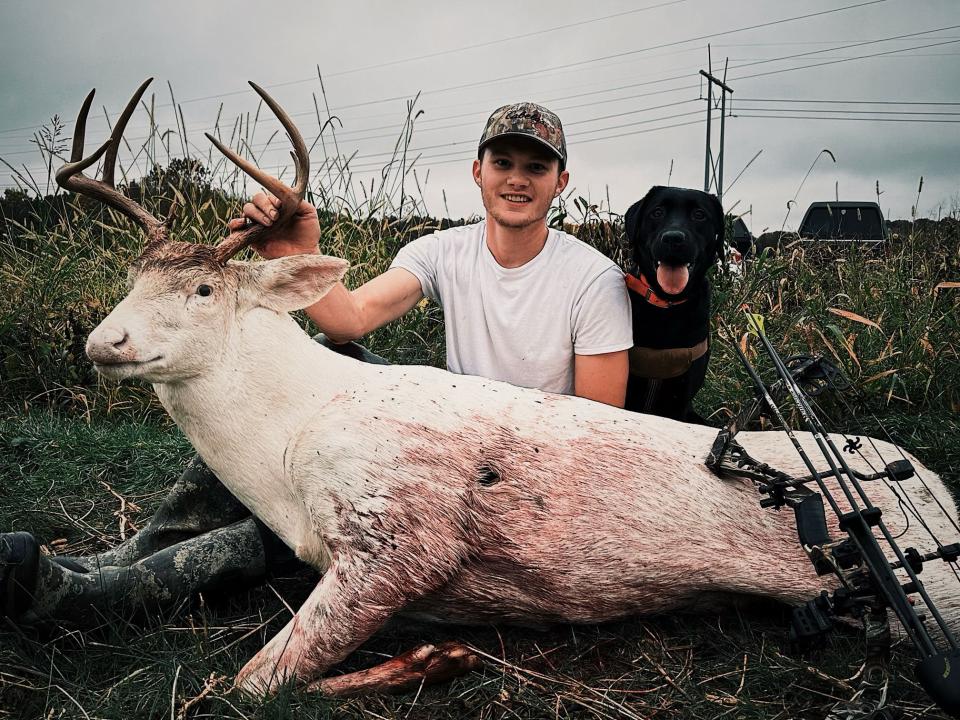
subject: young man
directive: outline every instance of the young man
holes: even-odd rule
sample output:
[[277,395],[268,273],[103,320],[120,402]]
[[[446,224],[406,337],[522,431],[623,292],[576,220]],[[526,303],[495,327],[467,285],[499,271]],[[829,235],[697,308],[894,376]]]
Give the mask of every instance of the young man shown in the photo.
[[[306,312],[334,343],[354,340],[408,312],[424,296],[441,303],[445,310],[447,365],[452,372],[479,375],[552,392],[572,394],[623,407],[628,364],[626,350],[632,345],[629,308],[621,270],[599,252],[567,234],[547,227],[546,218],[552,202],[567,187],[566,148],[559,117],[532,102],[499,107],[488,119],[473,166],[473,179],[480,189],[486,217],[483,222],[422,237],[402,249],[389,270],[350,293],[341,283]],[[293,230],[258,249],[267,258],[316,251],[321,234],[314,208],[305,202]],[[260,192],[243,209],[245,218],[270,226],[278,200]],[[243,227],[243,218],[230,222],[233,229]]]
[[[335,344],[349,342],[405,314],[424,296],[441,303],[445,311],[447,366],[453,372],[477,375],[623,406],[628,370],[627,350],[632,344],[631,311],[621,270],[599,252],[567,234],[547,227],[546,218],[550,205],[568,184],[565,141],[558,117],[532,102],[501,107],[489,117],[472,170],[487,214],[483,222],[422,237],[403,247],[388,271],[351,292],[340,284],[306,312]],[[0,615],[75,619],[78,609],[168,603],[177,597],[261,580],[269,569],[293,554],[233,498],[198,458],[192,461],[154,516],[141,531],[117,548],[91,558],[46,558],[28,533],[0,534]],[[320,229],[315,208],[304,202],[292,229],[256,248],[265,259],[318,251]],[[269,226],[276,216],[274,198],[260,192],[243,209],[243,217],[230,221],[232,230],[254,221]]]

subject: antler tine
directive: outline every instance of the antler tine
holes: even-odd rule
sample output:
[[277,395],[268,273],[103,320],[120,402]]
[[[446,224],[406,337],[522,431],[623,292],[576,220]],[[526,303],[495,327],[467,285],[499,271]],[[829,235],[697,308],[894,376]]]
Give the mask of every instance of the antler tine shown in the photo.
[[[94,198],[116,209],[139,224],[147,232],[148,244],[163,243],[167,241],[167,229],[164,222],[159,220],[140,205],[116,190],[113,184],[113,170],[120,141],[127,122],[152,77],[140,86],[118,120],[109,139],[87,158],[82,158],[86,120],[95,91],[90,92],[82,105],[76,122],[70,162],[63,165],[56,173],[55,177],[58,184],[65,189]],[[104,179],[99,181],[81,174],[107,153],[104,172]]]
[[96,92],[95,87],[87,95],[82,105],[76,122],[70,159],[71,163],[76,163],[82,159],[85,136],[85,125],[89,110]]
[[104,167],[101,179],[110,186],[114,186],[114,174],[117,154],[125,127],[146,89],[151,82],[153,78],[148,78],[137,89],[118,118],[111,135],[111,144],[104,160]]
[[293,149],[291,153],[295,166],[295,181],[292,190],[301,200],[305,193],[309,171],[309,153],[301,134],[292,120],[279,104],[262,88],[251,81],[250,84],[272,110],[285,130]]
[[265,239],[269,233],[286,224],[294,215],[305,194],[309,172],[309,153],[301,134],[289,116],[264,89],[254,83],[249,83],[268,106],[281,123],[293,148],[291,155],[294,161],[295,175],[293,187],[289,187],[279,180],[262,171],[251,162],[243,158],[210,134],[206,132],[206,137],[228,158],[242,170],[281,200],[279,216],[270,227],[255,225],[236,232],[232,233],[216,247],[215,256],[219,262],[225,263],[244,248],[255,242]]

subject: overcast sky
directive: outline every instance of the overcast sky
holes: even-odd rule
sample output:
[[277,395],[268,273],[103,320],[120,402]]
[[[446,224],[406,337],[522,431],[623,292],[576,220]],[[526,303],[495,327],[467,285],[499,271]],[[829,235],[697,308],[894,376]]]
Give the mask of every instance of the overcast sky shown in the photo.
[[[540,102],[559,114],[567,132],[572,193],[622,213],[653,184],[703,187],[706,102],[698,70],[707,67],[707,43],[711,42],[714,73],[721,74],[728,57],[733,116],[726,119],[725,206],[744,213],[754,232],[782,226],[790,199],[797,198],[786,227],[795,227],[807,203],[834,198],[875,200],[878,179],[883,211],[893,218],[909,217],[923,175],[919,214],[934,217],[960,205],[960,4],[957,0],[819,0],[718,2],[714,0],[615,0],[532,2],[274,2],[61,2],[0,0],[0,157],[45,179],[40,155],[30,145],[31,132],[59,113],[70,136],[77,108],[91,86],[99,89],[88,131],[88,150],[107,136],[103,105],[113,118],[142,79],[153,75],[159,127],[176,128],[168,82],[181,108],[191,153],[206,158],[209,146],[202,133],[212,129],[219,112],[221,131],[228,136],[236,116],[254,110],[257,98],[244,82],[253,79],[268,89],[295,118],[310,144],[319,133],[314,94],[326,119],[317,71],[322,75],[330,112],[338,117],[337,144],[367,185],[388,157],[406,117],[407,102],[420,93],[410,155],[421,153],[417,176],[428,211],[457,217],[481,212],[479,193],[470,179],[470,162],[486,117],[496,106],[521,100]],[[262,165],[275,171],[289,151],[281,138],[263,148],[276,123],[265,117],[251,143]],[[126,132],[132,146],[145,135],[148,114],[140,109]],[[319,143],[311,153],[314,170],[322,164],[325,152]],[[804,174],[825,147],[837,160],[822,154],[799,193]],[[730,183],[759,151],[763,151],[732,188]],[[12,185],[9,170],[2,168],[0,188]],[[719,112],[714,117],[714,147],[719,145]],[[333,151],[329,128],[324,135],[327,153]],[[181,144],[170,135],[175,156]]]

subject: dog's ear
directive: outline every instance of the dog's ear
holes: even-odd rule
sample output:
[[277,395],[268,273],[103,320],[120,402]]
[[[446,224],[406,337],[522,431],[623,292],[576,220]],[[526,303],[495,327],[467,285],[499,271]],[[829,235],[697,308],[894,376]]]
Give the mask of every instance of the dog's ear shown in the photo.
[[715,236],[713,240],[713,245],[716,261],[722,261],[724,255],[724,251],[726,231],[726,217],[721,203],[715,195],[710,193],[708,202],[711,208],[711,214],[713,217],[713,223],[715,231]]
[[653,186],[643,198],[631,205],[624,216],[625,232],[628,240],[632,242],[635,237],[646,204],[656,192],[660,190],[662,186]]

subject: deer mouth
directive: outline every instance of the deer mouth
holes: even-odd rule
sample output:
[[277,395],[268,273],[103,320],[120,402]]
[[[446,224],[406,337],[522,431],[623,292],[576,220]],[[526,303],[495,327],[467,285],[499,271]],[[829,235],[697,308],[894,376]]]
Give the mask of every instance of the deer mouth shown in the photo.
[[120,378],[134,376],[140,374],[142,370],[162,360],[164,356],[156,356],[156,357],[144,360],[106,361],[108,362],[96,361],[93,364],[96,371],[105,377],[114,378]]

